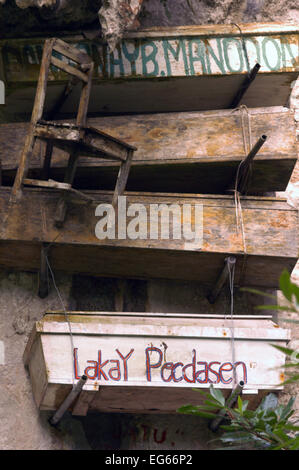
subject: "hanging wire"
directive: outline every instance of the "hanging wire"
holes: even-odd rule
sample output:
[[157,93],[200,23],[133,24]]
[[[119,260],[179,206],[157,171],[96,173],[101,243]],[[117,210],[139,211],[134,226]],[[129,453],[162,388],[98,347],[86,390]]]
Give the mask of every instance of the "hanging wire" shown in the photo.
[[234,263],[231,267],[229,263],[227,265],[229,274],[229,278],[230,300],[230,316],[231,324],[230,322],[231,340],[232,359],[233,369],[233,383],[235,387],[238,384],[237,377],[236,369],[234,365],[236,361],[235,344],[234,325],[234,287],[235,269],[235,265]]
[[246,44],[243,33],[239,25],[235,23],[230,23],[233,25],[237,27],[240,33],[241,40],[242,44],[242,48],[244,53],[247,69],[248,73],[250,72],[250,67],[248,53]]
[[[48,251],[53,242],[45,249],[45,252],[44,252],[47,265],[49,271],[51,275],[54,287],[59,300],[63,309],[65,318],[68,325],[69,333],[70,333],[71,351],[71,364],[73,360],[74,348],[74,344],[72,331],[71,324],[69,320],[68,313],[66,309],[60,292],[56,283],[55,277],[48,258]],[[72,376],[73,388],[75,387],[75,381],[74,370],[72,366],[71,368],[72,372]]]

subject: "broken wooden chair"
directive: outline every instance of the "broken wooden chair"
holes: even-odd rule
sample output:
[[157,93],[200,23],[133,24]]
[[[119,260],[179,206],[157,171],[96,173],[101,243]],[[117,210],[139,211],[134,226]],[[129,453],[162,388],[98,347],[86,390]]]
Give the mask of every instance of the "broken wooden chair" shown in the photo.
[[[88,196],[72,187],[79,155],[81,156],[111,159],[121,162],[113,197],[112,204],[116,204],[118,196],[122,194],[126,185],[133,155],[136,148],[126,143],[100,131],[86,126],[87,113],[90,95],[94,64],[89,56],[77,48],[59,39],[52,38],[45,41],[40,72],[29,130],[25,142],[11,194],[11,202],[15,202],[21,197],[23,186],[33,186],[45,188],[55,188],[61,190],[62,194],[57,205],[55,217],[55,225],[60,228],[65,220],[67,205],[67,199],[70,195],[88,201],[92,201]],[[82,82],[82,87],[78,111],[75,124],[54,122],[42,120],[44,108],[49,71],[52,65]],[[27,178],[28,161],[32,153],[36,139],[40,139],[47,143],[42,174],[45,180],[31,179]],[[63,183],[48,179],[50,170],[53,147],[57,147],[67,152],[69,157]],[[66,58],[65,62],[56,56],[57,54]]]

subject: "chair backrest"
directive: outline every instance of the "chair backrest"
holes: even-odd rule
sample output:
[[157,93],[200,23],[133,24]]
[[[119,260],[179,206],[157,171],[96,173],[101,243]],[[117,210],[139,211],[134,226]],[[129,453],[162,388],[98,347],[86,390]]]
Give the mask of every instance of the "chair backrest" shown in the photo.
[[[42,118],[43,111],[45,100],[49,69],[51,64],[70,75],[79,79],[82,83],[82,90],[77,114],[76,123],[79,126],[85,126],[90,94],[92,78],[94,64],[92,60],[86,53],[81,51],[77,48],[57,38],[52,38],[45,41],[41,66],[31,121],[34,124]],[[53,50],[74,62],[74,64],[67,63],[58,58],[53,55]]]

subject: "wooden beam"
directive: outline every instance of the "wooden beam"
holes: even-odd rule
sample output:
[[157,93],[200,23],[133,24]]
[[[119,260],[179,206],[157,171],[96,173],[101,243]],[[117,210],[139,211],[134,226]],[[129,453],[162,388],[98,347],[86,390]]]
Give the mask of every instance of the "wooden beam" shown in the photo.
[[[122,223],[116,212],[116,225],[115,238],[100,239],[101,233],[97,224],[102,220],[100,216],[96,216],[96,208],[101,204],[111,204],[113,192],[89,191],[85,193],[94,199],[93,204],[83,205],[69,200],[69,209],[63,229],[57,230],[53,223],[55,208],[60,196],[60,191],[28,188],[23,191],[22,201],[8,211],[8,204],[10,189],[2,187],[0,191],[0,216],[2,221],[8,213],[6,228],[2,230],[0,249],[0,266],[19,269],[40,270],[40,251],[42,243],[53,243],[51,247],[51,263],[54,270],[110,277],[142,279],[155,278],[193,280],[209,285],[213,284],[223,267],[224,259],[228,256],[235,256],[237,260],[236,264],[235,279],[236,284],[276,288],[280,274],[284,268],[291,272],[297,261],[298,252],[297,239],[298,224],[297,219],[298,213],[283,200],[270,198],[241,197],[246,252],[245,254],[242,232],[237,226],[234,198],[230,196],[212,196],[180,194],[169,194],[125,193],[127,199],[123,200],[128,208],[133,204],[143,204],[145,212],[149,216],[152,204],[166,204],[166,208],[175,207],[182,212],[185,204],[192,207],[190,223],[194,224],[194,212],[196,205],[202,205],[203,213],[203,240],[186,240],[183,234],[179,239],[173,237],[174,233],[170,223],[169,238],[162,238],[160,233],[157,240],[147,229],[145,239],[129,235],[118,237],[118,223]],[[164,212],[162,205],[158,228],[162,228],[161,221],[167,225],[169,212]],[[125,221],[125,232],[133,218],[128,216]],[[146,220],[140,219],[141,227],[146,228]],[[246,253],[246,269],[243,268]]]
[[[169,112],[228,108],[234,99],[237,90],[242,89],[249,69],[253,69],[256,63],[260,63],[261,67],[253,83],[242,98],[241,103],[249,107],[283,105],[289,100],[292,82],[298,78],[298,47],[299,31],[296,25],[287,28],[281,24],[270,24],[258,23],[254,25],[238,25],[242,32],[234,25],[225,25],[191,26],[168,28],[158,28],[128,33],[120,43],[117,49],[111,53],[104,42],[84,40],[78,35],[64,38],[64,42],[84,50],[96,65],[93,74],[93,84],[89,112],[96,115],[116,113]],[[40,48],[45,38],[6,39],[1,50],[8,83],[7,105],[5,110],[7,119],[16,120],[31,112],[30,98],[34,92],[38,72]],[[66,72],[53,68],[51,84],[52,98],[54,102],[61,93],[61,85],[66,79]],[[75,114],[77,107],[75,100],[71,96],[62,111],[62,117]],[[243,38],[248,52],[248,59],[242,47]]]
[[[241,115],[239,111],[225,110],[204,112],[155,114],[151,115],[114,116],[88,119],[88,125],[131,144],[137,148],[134,154],[127,186],[129,190],[166,192],[221,193],[227,189],[233,180],[239,165],[246,155],[244,147]],[[297,150],[294,113],[286,108],[264,108],[250,109],[251,137],[254,143],[263,133],[269,137],[255,158],[249,190],[253,193],[285,190],[297,160]],[[77,188],[114,189],[120,163],[79,156],[75,183]],[[28,129],[28,123],[0,124],[0,157],[3,167],[3,176],[5,184],[12,184],[13,179]],[[67,154],[63,151],[54,147],[50,179],[62,180],[67,163]],[[37,145],[30,160],[29,177],[41,177],[41,166],[39,149]],[[248,136],[248,128],[245,121],[245,135]]]

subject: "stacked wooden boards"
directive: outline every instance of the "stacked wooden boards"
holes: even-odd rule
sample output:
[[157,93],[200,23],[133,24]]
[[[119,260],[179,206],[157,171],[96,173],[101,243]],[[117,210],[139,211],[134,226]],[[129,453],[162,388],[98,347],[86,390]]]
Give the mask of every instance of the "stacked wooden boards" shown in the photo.
[[[94,200],[89,204],[79,204],[77,199],[69,199],[67,218],[63,228],[56,229],[53,223],[55,209],[60,195],[59,191],[38,188],[24,189],[20,201],[9,204],[10,188],[2,186],[0,190],[0,215],[3,220],[0,235],[0,266],[37,271],[45,267],[44,252],[53,270],[117,278],[190,280],[214,286],[228,256],[236,257],[235,285],[276,288],[282,269],[293,270],[298,254],[297,232],[299,215],[285,200],[253,195],[285,189],[297,158],[293,113],[286,108],[292,84],[298,77],[298,27],[269,25],[207,26],[152,30],[129,34],[112,54],[104,45],[70,37],[91,55],[96,63],[89,124],[138,147],[127,189],[116,210],[111,206],[112,188],[118,167],[109,160],[104,164],[80,158],[76,185]],[[263,317],[229,319],[220,316],[211,318],[195,315],[165,315],[95,312],[55,312],[47,314],[36,326],[26,349],[24,360],[30,371],[36,403],[40,409],[57,409],[72,389],[72,383],[84,374],[89,378],[72,410],[74,414],[85,414],[88,410],[138,412],[173,412],[186,401],[201,402],[191,387],[208,387],[212,382],[228,394],[235,384],[231,373],[237,369],[247,392],[258,391],[258,399],[269,390],[282,389],[284,356],[269,346],[270,340],[284,346],[290,334]],[[2,55],[9,90],[7,120],[19,121],[29,115],[39,69],[42,41],[37,38],[3,44]],[[49,90],[48,112],[55,110],[59,117],[72,116],[78,91],[75,86],[66,99],[65,76],[53,68]],[[2,127],[4,139],[14,135],[3,158],[3,179],[6,185],[11,183],[17,166],[16,149],[21,148],[27,125],[13,122]],[[237,170],[253,145],[263,134],[268,140],[255,158],[247,196],[228,195],[227,191],[235,188]],[[40,176],[44,146],[42,142],[35,150],[29,169],[30,176]],[[64,152],[56,151],[51,177],[62,178],[66,162]],[[261,69],[243,96],[250,73],[258,61]],[[156,210],[154,237],[151,216],[153,206]],[[105,211],[113,214],[112,221],[101,219]],[[232,361],[234,345],[237,362]]]
[[[212,383],[227,396],[231,390],[234,371],[240,381],[244,382],[243,392],[246,398],[251,398],[249,406],[254,406],[267,392],[281,389],[284,378],[283,367],[285,358],[283,353],[272,347],[270,343],[284,347],[290,336],[290,331],[280,328],[268,317],[242,315],[234,318],[235,360],[232,360],[231,343],[231,320],[220,315],[204,315],[103,312],[68,312],[68,323],[63,312],[48,312],[35,325],[24,354],[24,361],[29,370],[36,404],[42,410],[56,410],[72,390],[72,384],[85,374],[88,379],[71,410],[74,415],[85,415],[88,411],[148,413],[173,413],[185,403],[200,404],[204,398],[193,388],[207,388]],[[69,328],[72,329],[74,351],[70,341]]]
[[[42,244],[51,243],[51,254],[55,269],[114,276],[189,279],[214,283],[226,256],[233,254],[243,261],[237,261],[238,284],[275,287],[282,268],[292,269],[297,257],[296,212],[283,201],[259,198],[241,198],[241,204],[227,191],[235,189],[237,169],[260,136],[267,136],[266,142],[255,157],[249,180],[248,195],[258,195],[272,191],[285,190],[297,158],[293,112],[282,106],[288,101],[292,85],[298,74],[298,27],[278,24],[258,24],[254,25],[220,25],[147,30],[128,34],[113,53],[108,53],[106,45],[76,38],[67,38],[90,54],[96,65],[89,114],[127,114],[90,118],[89,124],[135,145],[137,149],[128,183],[128,204],[143,204],[145,212],[151,205],[175,204],[181,212],[184,205],[202,205],[203,222],[201,229],[202,240],[189,244],[183,239],[152,240],[135,234],[134,238],[98,239],[95,234],[97,224],[96,207],[109,203],[118,168],[115,162],[88,161],[81,155],[75,187],[92,192],[94,203],[87,206],[70,199],[68,217],[65,227],[58,232],[53,229],[53,207],[57,200],[57,193],[41,189],[23,191],[23,197],[15,205],[8,206],[9,189],[3,185],[1,192],[1,207],[2,217],[0,265],[27,269],[39,269]],[[38,77],[43,40],[38,38],[3,41],[1,52],[8,92],[6,108],[15,120],[14,99],[20,113],[28,114]],[[3,181],[5,185],[11,185],[17,166],[17,154],[21,151],[27,127],[25,123],[3,124],[0,134],[6,145],[2,155]],[[78,90],[66,88],[66,76],[53,67],[50,74],[48,110],[63,115],[72,115]],[[39,142],[31,159],[29,177],[40,177],[45,142]],[[62,179],[66,164],[66,155],[58,149],[54,157],[51,177]],[[222,110],[232,105],[257,62],[261,68],[242,98],[238,108]],[[17,258],[9,253],[8,243],[20,254]],[[57,94],[57,89],[66,91],[64,95]],[[130,114],[142,111],[152,114]]]

